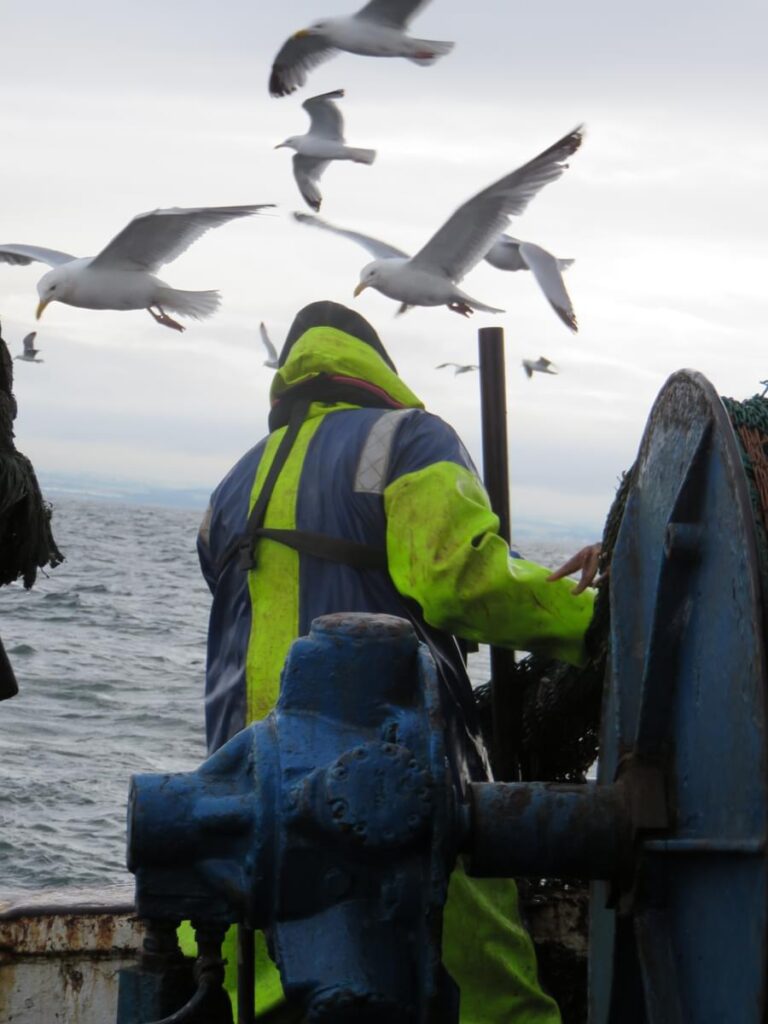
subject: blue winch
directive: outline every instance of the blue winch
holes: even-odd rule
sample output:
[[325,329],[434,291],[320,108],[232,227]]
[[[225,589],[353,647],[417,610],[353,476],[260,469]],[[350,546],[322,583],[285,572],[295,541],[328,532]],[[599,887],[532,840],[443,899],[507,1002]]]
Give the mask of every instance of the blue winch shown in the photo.
[[[656,402],[644,437],[611,567],[612,659],[604,698],[597,782],[580,785],[471,782],[463,768],[462,746],[445,727],[435,666],[408,623],[391,617],[342,614],[315,620],[310,635],[295,642],[284,669],[279,704],[267,719],[241,732],[192,774],[134,776],[129,809],[129,866],[136,875],[137,912],[150,923],[145,964],[123,978],[118,1024],[139,1024],[177,1010],[163,986],[168,969],[180,967],[172,936],[177,921],[191,919],[202,939],[198,978],[213,977],[220,968],[216,948],[227,925],[266,929],[288,998],[301,1005],[307,1021],[457,1023],[459,996],[440,962],[441,925],[448,878],[460,854],[470,875],[593,878],[590,932],[590,1020],[595,1024],[683,1024],[690,1021],[759,1024],[766,1014],[767,867],[766,857],[765,624],[755,519],[738,444],[720,399],[702,376],[686,371],[672,377]],[[226,1021],[226,1007],[220,1015],[166,1019]]]

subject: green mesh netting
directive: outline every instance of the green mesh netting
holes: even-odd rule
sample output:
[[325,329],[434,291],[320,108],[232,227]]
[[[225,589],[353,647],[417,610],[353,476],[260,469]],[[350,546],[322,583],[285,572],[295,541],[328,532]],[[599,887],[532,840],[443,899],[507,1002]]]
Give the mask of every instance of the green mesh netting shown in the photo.
[[755,525],[755,532],[763,593],[768,595],[768,399],[759,394],[742,402],[726,397],[721,398],[733,426],[741,448],[742,462],[747,480]]

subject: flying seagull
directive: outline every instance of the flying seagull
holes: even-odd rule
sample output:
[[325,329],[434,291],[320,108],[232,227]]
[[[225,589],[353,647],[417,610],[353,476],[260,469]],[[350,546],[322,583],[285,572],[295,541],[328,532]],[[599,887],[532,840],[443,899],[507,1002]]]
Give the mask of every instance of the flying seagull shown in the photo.
[[475,309],[497,314],[504,311],[475,300],[458,288],[457,284],[489,251],[512,216],[521,214],[535,194],[545,185],[559,178],[568,165],[563,161],[578,150],[583,138],[583,130],[580,126],[529,162],[485,189],[462,205],[415,256],[411,257],[401,250],[362,233],[336,228],[316,217],[294,212],[298,222],[326,229],[357,242],[376,258],[363,268],[354,295],[358,296],[365,288],[372,287],[391,298],[400,301],[400,313],[413,306],[431,306],[446,305],[453,311],[468,317]]
[[564,284],[561,271],[567,269],[574,261],[570,259],[558,259],[541,247],[529,242],[525,242],[503,233],[494,243],[484,258],[490,264],[496,268],[507,271],[530,270],[553,309],[564,323],[574,332],[579,329],[571,301]]
[[293,173],[301,194],[309,206],[316,211],[320,208],[322,198],[318,186],[319,180],[331,160],[347,160],[372,165],[376,155],[376,150],[347,147],[344,143],[344,122],[340,111],[333,100],[344,97],[344,90],[340,89],[313,97],[301,104],[310,116],[310,130],[304,135],[290,137],[274,148],[293,148],[296,152],[293,158]]
[[478,364],[460,364],[453,362],[445,362],[434,367],[438,369],[449,367],[455,367],[454,375],[464,374],[479,369]]
[[13,357],[18,360],[32,362],[41,363],[45,361],[37,357],[40,350],[35,348],[34,344],[37,332],[31,332],[24,337],[23,342],[23,353]]
[[261,340],[266,350],[268,358],[264,361],[264,365],[271,368],[277,369],[279,365],[279,358],[276,349],[271,341],[264,322],[261,322],[259,327]]
[[552,362],[541,355],[538,360],[534,361],[529,359],[523,359],[522,364],[525,372],[528,378],[532,378],[534,372],[546,373],[547,374],[557,375],[558,371]]
[[374,57],[403,57],[419,65],[427,66],[452,50],[454,43],[408,37],[406,31],[411,20],[430,0],[371,0],[353,15],[325,18],[293,34],[282,46],[273,63],[269,83],[269,90],[272,96],[278,97],[290,94],[306,82],[307,72],[339,51]]
[[274,203],[248,206],[160,209],[138,215],[95,257],[79,258],[63,252],[25,244],[0,245],[0,261],[21,266],[40,261],[52,267],[37,284],[39,299],[36,314],[38,320],[48,304],[55,301],[82,308],[121,310],[146,309],[159,324],[181,331],[185,328],[166,314],[166,309],[194,319],[202,319],[211,315],[219,307],[220,297],[218,291],[183,291],[172,288],[153,275],[159,267],[176,259],[208,230],[234,219],[251,215]]

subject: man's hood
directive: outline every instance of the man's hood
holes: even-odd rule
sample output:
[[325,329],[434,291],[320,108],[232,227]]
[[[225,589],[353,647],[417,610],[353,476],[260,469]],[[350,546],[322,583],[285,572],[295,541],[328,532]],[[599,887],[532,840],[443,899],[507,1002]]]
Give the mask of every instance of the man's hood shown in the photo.
[[312,326],[291,344],[284,361],[274,376],[270,391],[271,404],[275,406],[290,391],[299,385],[306,385],[313,379],[323,379],[360,387],[361,392],[367,391],[372,395],[381,394],[381,404],[397,408],[423,408],[423,403],[404,383],[393,369],[371,345],[336,327],[328,326]]

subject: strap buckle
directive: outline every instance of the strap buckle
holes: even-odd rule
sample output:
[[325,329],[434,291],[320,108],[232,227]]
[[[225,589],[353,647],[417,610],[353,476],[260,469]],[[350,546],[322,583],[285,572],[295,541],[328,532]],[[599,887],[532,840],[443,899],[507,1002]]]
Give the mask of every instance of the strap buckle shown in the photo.
[[250,537],[243,538],[238,546],[238,565],[241,570],[245,571],[249,571],[256,568],[255,552],[253,542]]

